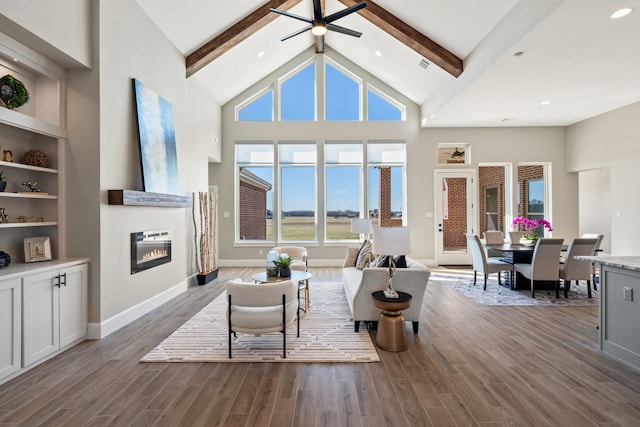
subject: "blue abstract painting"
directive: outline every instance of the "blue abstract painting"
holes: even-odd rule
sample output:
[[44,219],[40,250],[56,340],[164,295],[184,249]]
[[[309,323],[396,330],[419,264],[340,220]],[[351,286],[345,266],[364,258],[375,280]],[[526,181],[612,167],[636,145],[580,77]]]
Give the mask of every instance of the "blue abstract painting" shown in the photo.
[[179,182],[173,114],[172,105],[136,79],[133,79],[136,102],[138,127],[138,131],[144,191],[169,194],[181,194]]

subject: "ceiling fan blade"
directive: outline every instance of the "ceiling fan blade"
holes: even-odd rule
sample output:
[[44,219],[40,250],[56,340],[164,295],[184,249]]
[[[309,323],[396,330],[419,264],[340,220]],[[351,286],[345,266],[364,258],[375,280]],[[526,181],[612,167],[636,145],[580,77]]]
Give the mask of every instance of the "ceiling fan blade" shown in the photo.
[[273,12],[289,17],[305,22],[310,23],[314,22],[313,21],[313,20],[306,17],[301,16],[285,11],[273,8],[270,8],[270,11]]
[[324,20],[327,24],[339,19],[343,17],[359,10],[366,7],[366,3],[364,1],[350,7],[337,12],[326,17]]
[[359,37],[363,34],[361,33],[344,27],[338,26],[334,24],[327,24],[327,30],[331,30],[337,32],[355,37]]
[[325,49],[324,36],[314,36],[315,46],[315,53],[324,53]]
[[310,30],[311,30],[312,26],[310,25],[308,26],[303,28],[280,39],[282,41],[284,41]]
[[323,17],[321,6],[321,0],[314,0],[313,2],[314,20],[317,21],[321,21]]

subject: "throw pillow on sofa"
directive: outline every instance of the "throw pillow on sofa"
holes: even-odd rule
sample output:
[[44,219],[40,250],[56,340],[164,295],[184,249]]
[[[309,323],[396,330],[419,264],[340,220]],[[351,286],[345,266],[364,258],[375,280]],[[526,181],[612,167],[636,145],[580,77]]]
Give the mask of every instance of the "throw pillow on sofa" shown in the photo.
[[[382,255],[377,257],[374,261],[371,262],[371,267],[389,267],[389,256]],[[393,257],[396,268],[407,268],[407,264],[406,259],[404,255]]]
[[393,258],[396,266],[396,268],[407,268],[407,264],[406,260],[405,255],[401,255]]
[[360,270],[370,266],[372,258],[372,244],[370,240],[366,240],[361,247],[356,260],[356,268]]
[[374,261],[372,261],[370,266],[373,267],[388,267],[389,265],[389,256],[383,255],[377,257]]

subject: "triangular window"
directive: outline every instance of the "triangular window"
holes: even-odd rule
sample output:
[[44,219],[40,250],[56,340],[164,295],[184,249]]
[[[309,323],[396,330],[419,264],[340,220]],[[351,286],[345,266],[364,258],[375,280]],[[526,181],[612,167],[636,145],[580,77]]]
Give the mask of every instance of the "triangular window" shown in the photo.
[[312,61],[299,70],[288,76],[280,82],[280,119],[283,121],[311,121],[315,120],[315,105],[316,101],[315,92],[315,61]]
[[243,104],[238,108],[237,113],[238,121],[273,121],[273,91],[271,88],[259,94]]
[[357,121],[361,120],[360,108],[361,104],[361,84],[356,79],[332,64],[326,61],[325,72],[325,115],[326,121]]
[[367,120],[372,121],[400,121],[405,119],[405,108],[399,104],[393,101],[390,97],[375,89],[369,87],[367,93]]

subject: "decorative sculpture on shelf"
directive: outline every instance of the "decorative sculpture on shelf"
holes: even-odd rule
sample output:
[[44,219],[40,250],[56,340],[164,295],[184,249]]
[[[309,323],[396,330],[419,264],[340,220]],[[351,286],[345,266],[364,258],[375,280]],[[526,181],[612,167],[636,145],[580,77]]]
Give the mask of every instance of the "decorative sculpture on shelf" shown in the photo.
[[40,189],[37,188],[38,182],[31,183],[33,182],[29,181],[25,181],[21,183],[23,184],[22,185],[27,187],[30,193],[31,192],[40,192]]

